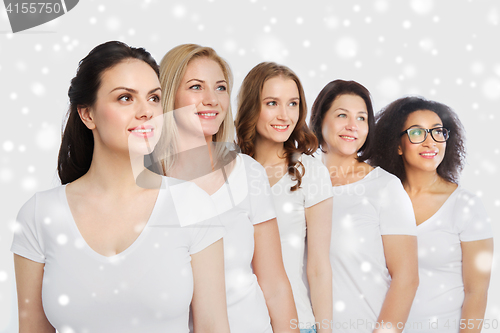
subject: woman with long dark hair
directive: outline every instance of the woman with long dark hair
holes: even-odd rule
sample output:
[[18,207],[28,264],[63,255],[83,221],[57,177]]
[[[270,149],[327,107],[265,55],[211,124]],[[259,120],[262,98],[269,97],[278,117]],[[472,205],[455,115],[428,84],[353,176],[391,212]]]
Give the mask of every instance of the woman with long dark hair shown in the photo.
[[[291,284],[298,315],[298,323],[291,323],[300,328],[302,332],[332,332],[329,326],[332,311],[331,290],[331,269],[329,259],[332,208],[331,189],[328,171],[320,161],[311,155],[317,150],[317,140],[306,124],[307,109],[304,92],[300,81],[296,74],[287,67],[270,62],[264,62],[254,67],[244,79],[238,96],[238,109],[236,119],[237,141],[243,153],[247,154],[256,159],[266,170],[273,195],[280,235],[284,265]],[[307,279],[311,295],[309,299],[307,285],[303,278],[305,253],[307,253]],[[305,252],[306,244],[307,235],[307,252]]]
[[319,141],[323,154],[323,161],[328,169],[333,190],[333,207],[330,257],[333,280],[333,323],[336,332],[402,332],[418,285],[417,254],[414,219],[411,203],[398,178],[380,168],[374,168],[365,162],[373,146],[379,144],[373,140],[374,116],[369,90],[355,81],[336,80],[327,84],[318,95],[312,107],[311,126]]
[[401,181],[412,202],[417,225],[419,277],[420,283],[410,312],[406,332],[481,332],[485,312],[493,252],[493,243],[491,227],[487,214],[479,198],[459,185],[459,176],[465,161],[465,140],[463,127],[458,117],[452,109],[446,105],[419,97],[404,97],[389,104],[378,114],[375,134],[376,146],[371,157],[372,162],[397,176]]
[[19,307],[20,332],[104,332],[188,332],[189,308],[191,304],[196,327],[212,332],[229,332],[225,302],[222,245],[223,228],[214,219],[186,220],[187,215],[173,202],[171,188],[182,198],[195,200],[202,207],[210,207],[211,202],[197,186],[173,185],[170,180],[144,168],[144,156],[150,154],[162,135],[161,87],[158,78],[159,70],[155,61],[147,51],[118,42],[108,42],[95,47],[81,62],[69,89],[70,108],[59,154],[58,171],[63,185],[34,195],[22,208],[18,216],[18,229],[15,234],[13,244]]

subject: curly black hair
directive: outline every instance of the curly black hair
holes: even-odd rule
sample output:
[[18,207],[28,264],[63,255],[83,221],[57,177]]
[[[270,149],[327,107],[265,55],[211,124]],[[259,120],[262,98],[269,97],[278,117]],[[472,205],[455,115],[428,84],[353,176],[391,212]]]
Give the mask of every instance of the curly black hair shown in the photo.
[[417,96],[409,96],[397,100],[389,104],[378,113],[376,117],[376,124],[374,133],[376,145],[374,145],[370,159],[370,164],[381,167],[387,171],[399,177],[403,183],[406,179],[406,175],[402,156],[398,154],[398,148],[401,144],[400,133],[405,130],[403,127],[409,115],[413,112],[421,110],[428,110],[437,114],[443,123],[443,126],[450,131],[450,136],[446,144],[444,159],[437,168],[438,175],[447,181],[458,184],[459,176],[464,166],[466,153],[465,150],[465,131],[462,124],[457,115],[451,108],[446,105]]

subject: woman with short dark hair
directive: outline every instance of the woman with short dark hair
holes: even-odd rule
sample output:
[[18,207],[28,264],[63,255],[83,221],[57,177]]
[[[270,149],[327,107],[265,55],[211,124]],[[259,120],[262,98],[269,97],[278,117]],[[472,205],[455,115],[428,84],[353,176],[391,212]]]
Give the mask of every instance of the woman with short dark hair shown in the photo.
[[373,139],[374,119],[370,94],[366,88],[354,81],[335,80],[326,85],[319,94],[312,108],[311,124],[314,132],[318,138],[323,152],[323,162],[328,168],[333,189],[333,207],[330,257],[333,283],[333,326],[335,332],[377,332],[382,331],[401,332],[408,315],[418,283],[417,264],[417,244],[415,234],[415,223],[411,203],[398,178],[380,168],[374,168],[364,162],[370,156],[371,150],[376,143]]

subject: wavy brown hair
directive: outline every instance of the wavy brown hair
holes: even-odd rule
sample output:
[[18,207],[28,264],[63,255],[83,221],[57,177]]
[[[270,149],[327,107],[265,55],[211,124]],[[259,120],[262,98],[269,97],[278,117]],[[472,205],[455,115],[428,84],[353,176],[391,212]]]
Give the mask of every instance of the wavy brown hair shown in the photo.
[[299,94],[299,117],[296,125],[289,138],[283,143],[285,152],[284,156],[286,160],[287,164],[288,173],[296,183],[290,190],[295,191],[300,187],[302,178],[306,171],[303,165],[299,160],[301,154],[311,155],[318,149],[318,143],[316,138],[306,123],[307,108],[304,91],[301,83],[297,75],[288,67],[271,62],[262,62],[253,68],[247,75],[243,81],[238,96],[238,108],[235,122],[237,138],[237,142],[242,152],[253,157],[255,154],[255,143],[257,136],[256,123],[257,125],[261,110],[262,91],[265,82],[270,79],[276,77],[280,77],[292,80],[296,83]]
[[370,159],[371,165],[377,165],[389,172],[397,176],[403,183],[406,179],[406,174],[403,161],[402,156],[398,154],[398,148],[401,143],[401,132],[405,130],[403,127],[409,115],[415,111],[428,110],[437,114],[440,118],[444,127],[450,131],[449,138],[446,142],[445,154],[443,160],[437,168],[437,172],[439,176],[448,181],[458,184],[459,176],[463,168],[466,156],[464,130],[462,124],[454,111],[446,105],[420,97],[413,96],[398,99],[391,103],[381,110],[377,115],[377,120],[375,128],[375,140],[377,143],[372,152]]

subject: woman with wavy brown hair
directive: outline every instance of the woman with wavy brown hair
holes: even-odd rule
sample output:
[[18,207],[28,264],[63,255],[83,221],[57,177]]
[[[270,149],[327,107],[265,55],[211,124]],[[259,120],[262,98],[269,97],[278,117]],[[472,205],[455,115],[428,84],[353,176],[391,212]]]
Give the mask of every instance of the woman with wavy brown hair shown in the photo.
[[[272,191],[280,234],[283,259],[287,275],[291,283],[299,321],[290,324],[300,328],[302,332],[315,332],[315,322],[323,323],[331,320],[332,307],[331,294],[331,270],[329,260],[330,230],[332,203],[328,172],[321,162],[311,155],[317,150],[317,140],[306,124],[307,108],[303,88],[297,75],[287,67],[270,62],[265,62],[256,66],[248,73],[241,86],[238,98],[238,110],[236,118],[237,139],[242,152],[255,158],[266,170]],[[303,279],[303,275],[306,233],[307,235],[307,275],[311,293],[309,300],[306,284]],[[318,324],[318,332],[326,332],[329,328],[324,329]]]

